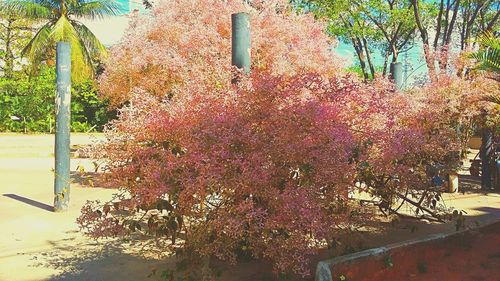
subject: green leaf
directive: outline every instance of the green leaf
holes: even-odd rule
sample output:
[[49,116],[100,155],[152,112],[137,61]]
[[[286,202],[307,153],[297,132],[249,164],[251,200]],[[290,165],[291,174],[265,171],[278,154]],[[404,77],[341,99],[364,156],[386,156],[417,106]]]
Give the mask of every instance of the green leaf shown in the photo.
[[34,1],[12,0],[5,0],[0,3],[0,13],[7,14],[13,14],[32,19],[50,19],[52,16],[52,10],[56,7],[54,1],[42,0]]
[[117,15],[126,11],[125,6],[121,5],[116,1],[104,0],[98,0],[86,2],[78,1],[75,4],[69,5],[70,13],[80,18],[97,19],[101,19],[106,16],[113,15]]
[[470,54],[469,57],[477,60],[479,64],[477,69],[499,73],[500,71],[500,39],[491,32],[486,32],[477,39],[477,41],[481,48],[479,51]]

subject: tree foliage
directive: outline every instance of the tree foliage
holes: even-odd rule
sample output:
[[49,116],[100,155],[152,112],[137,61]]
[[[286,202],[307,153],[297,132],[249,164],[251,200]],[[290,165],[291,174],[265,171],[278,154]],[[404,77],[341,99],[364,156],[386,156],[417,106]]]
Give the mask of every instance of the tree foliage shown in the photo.
[[[0,131],[21,132],[53,132],[55,127],[55,118],[54,105],[56,85],[55,84],[55,69],[52,67],[42,67],[38,75],[30,77],[22,72],[15,72],[12,77],[0,77]],[[105,124],[114,116],[114,112],[108,112],[107,103],[99,98],[95,83],[91,80],[85,80],[72,86],[71,122],[71,130],[75,132],[86,132],[90,130],[102,130]]]
[[72,77],[73,81],[80,81],[93,75],[96,62],[106,53],[106,49],[89,29],[77,19],[88,18],[92,19],[101,18],[107,15],[113,15],[119,13],[119,7],[114,0],[97,0],[93,1],[75,0],[53,0],[49,1],[43,0],[5,0],[0,2],[0,10],[1,14],[16,15],[25,18],[44,22],[31,40],[25,47],[22,54],[29,59],[35,68],[39,66],[41,61],[49,59],[53,59],[54,51],[56,42],[63,41],[71,43],[72,53]]
[[[435,81],[441,73],[445,73],[454,67],[451,58],[450,51],[459,47],[463,51],[469,51],[473,48],[472,44],[479,36],[485,32],[498,30],[498,20],[500,16],[499,1],[483,0],[479,0],[463,1],[459,0],[432,2],[426,1],[412,0],[415,20],[417,25],[424,48],[424,53],[429,73],[429,79]],[[458,69],[459,76],[463,76],[467,69]],[[432,39],[430,34],[435,35]],[[439,66],[437,69],[436,62]]]
[[355,50],[366,81],[368,77],[368,72],[365,67],[367,63],[371,74],[373,78],[375,74],[375,68],[372,62],[371,54],[375,48],[381,48],[385,60],[382,74],[385,76],[389,57],[392,56],[392,62],[396,62],[398,58],[399,53],[406,50],[412,46],[413,40],[415,33],[416,27],[411,8],[411,3],[407,1],[391,0],[378,0],[356,1],[334,0],[323,1],[309,0],[311,10],[315,11],[318,15],[326,17],[329,21],[329,31],[336,36],[351,44]]
[[157,2],[157,7],[153,9],[151,16],[133,18],[123,42],[112,49],[110,58],[107,62],[106,70],[100,79],[100,88],[104,96],[109,97],[112,102],[117,105],[127,101],[132,91],[138,88],[161,98],[183,94],[183,89],[189,84],[205,87],[212,86],[223,88],[230,87],[231,75],[231,26],[230,15],[235,12],[246,11],[250,12],[252,35],[252,69],[266,69],[275,75],[304,73],[318,69],[325,75],[337,73],[344,63],[329,47],[332,40],[324,33],[325,25],[317,21],[310,15],[297,14],[283,1],[253,1],[253,8],[246,7],[242,1],[221,1],[211,0],[202,5],[197,0],[183,1]]
[[[456,129],[457,115],[466,113],[466,97],[494,89],[489,83],[450,82],[446,78],[428,88],[408,93],[400,93],[385,79],[365,84],[341,70],[342,63],[331,53],[326,29],[309,15],[297,14],[284,2],[252,1],[250,6],[237,1],[216,1],[176,0],[157,3],[151,14],[134,18],[122,43],[113,49],[100,83],[104,93],[116,105],[122,104],[119,119],[111,123],[107,131],[107,141],[96,146],[94,156],[104,160],[108,184],[123,191],[111,202],[90,202],[84,206],[78,222],[89,235],[96,237],[139,234],[158,238],[155,248],[164,254],[190,258],[191,265],[207,264],[210,257],[237,262],[242,255],[270,260],[276,272],[292,271],[306,276],[311,255],[329,244],[339,229],[355,225],[368,219],[361,206],[349,195],[356,191],[367,192],[375,197],[383,211],[397,212],[397,205],[419,198],[417,212],[428,212],[440,221],[447,210],[439,208],[440,189],[431,183],[429,169],[436,166],[446,172],[457,168],[461,140]],[[230,66],[230,13],[242,11],[250,13],[252,21],[252,72],[237,84],[230,84],[234,75],[242,75]],[[470,114],[475,119],[483,106],[478,105]],[[209,280],[211,276],[202,274],[194,280]],[[461,88],[460,96],[452,95]]]
[[375,78],[375,70],[371,58],[371,50],[368,42],[376,41],[380,41],[381,37],[381,33],[377,31],[366,17],[363,17],[360,11],[357,7],[348,1],[308,1],[309,5],[308,8],[313,11],[319,16],[328,18],[328,32],[333,36],[354,47],[364,79],[367,80],[369,76],[366,65],[368,64],[371,76]]
[[33,22],[13,14],[6,13],[1,16],[0,21],[0,69],[4,77],[13,77],[15,70],[22,68],[21,59],[21,53],[33,34]]
[[498,74],[500,71],[500,38],[489,32],[487,32],[479,37],[477,41],[478,41],[481,49],[471,54],[471,58],[472,58],[478,61],[479,65],[478,67],[483,70],[488,71],[494,72]]

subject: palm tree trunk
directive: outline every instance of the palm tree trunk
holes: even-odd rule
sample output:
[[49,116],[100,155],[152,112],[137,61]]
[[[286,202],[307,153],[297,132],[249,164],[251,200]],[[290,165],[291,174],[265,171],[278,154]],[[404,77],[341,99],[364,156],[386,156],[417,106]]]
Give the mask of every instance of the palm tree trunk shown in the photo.
[[481,158],[482,165],[481,186],[484,189],[489,189],[492,187],[491,180],[491,164],[493,153],[493,135],[491,130],[487,128],[483,128],[482,133],[482,142],[480,154]]

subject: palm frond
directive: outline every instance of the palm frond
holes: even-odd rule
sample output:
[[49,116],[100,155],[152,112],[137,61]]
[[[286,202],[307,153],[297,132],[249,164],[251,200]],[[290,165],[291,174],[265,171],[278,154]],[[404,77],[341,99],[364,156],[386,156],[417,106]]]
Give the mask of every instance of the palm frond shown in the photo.
[[470,54],[470,57],[478,61],[479,64],[477,68],[481,70],[489,71],[499,73],[500,71],[500,39],[490,32],[487,32],[477,38],[476,42],[480,44],[480,50],[476,52]]
[[52,22],[49,22],[40,28],[33,38],[30,41],[22,51],[22,55],[27,58],[33,62],[37,62],[43,53],[50,47],[53,42],[50,37],[52,26]]
[[491,32],[489,31],[487,31],[480,36],[479,36],[476,42],[480,44],[483,48],[487,48],[500,49],[500,39]]
[[33,19],[50,19],[53,15],[52,11],[53,7],[53,2],[48,0],[11,0],[5,0],[0,2],[0,12],[2,13],[15,14],[26,18]]
[[99,19],[103,18],[107,16],[117,15],[125,11],[124,7],[116,1],[112,0],[95,0],[90,2],[74,1],[77,3],[68,5],[70,14],[80,18]]
[[54,24],[50,34],[51,38],[52,38],[56,41],[62,41],[69,42],[74,39],[72,38],[77,36],[77,35],[71,23],[66,16],[61,16]]
[[476,60],[480,63],[477,69],[496,72],[500,72],[500,49],[487,49],[485,50],[481,50],[477,52],[471,54],[470,57]]
[[72,81],[76,82],[80,82],[86,78],[92,78],[94,75],[94,68],[86,50],[77,37],[75,40],[70,42],[72,51]]
[[93,56],[87,47],[85,42],[83,40],[81,35],[79,34],[78,29],[73,22],[73,26],[78,35],[78,39],[77,48],[74,49],[73,52],[78,52],[82,55],[81,56],[80,60],[85,63],[85,67],[88,72],[86,75],[89,77],[93,76],[95,69],[93,62]]
[[495,104],[500,105],[500,95],[490,95],[486,96],[484,100],[494,103],[497,103]]
[[53,53],[48,51],[54,49],[56,42],[62,41],[71,43],[72,57],[72,80],[76,82],[88,77],[92,77],[94,73],[94,67],[93,63],[95,58],[106,56],[106,49],[89,29],[82,24],[70,18],[73,17],[93,18],[101,18],[107,15],[112,15],[116,14],[120,11],[119,6],[116,1],[112,0],[0,0],[0,13],[4,12],[15,13],[18,15],[29,18],[46,20],[46,24],[42,26],[23,51],[23,56],[29,59],[35,67],[42,61],[52,57]]
[[72,21],[73,26],[77,32],[80,40],[87,50],[92,57],[97,57],[101,58],[107,56],[107,49],[92,32],[92,31],[83,24],[76,21]]
[[65,16],[61,16],[57,22],[54,25],[51,31],[50,38],[55,42],[63,41],[71,43],[72,69],[72,80],[76,82],[80,81],[86,77],[92,77],[93,73],[92,61],[90,57],[87,53],[87,51],[85,47],[80,40],[78,33],[71,23]]

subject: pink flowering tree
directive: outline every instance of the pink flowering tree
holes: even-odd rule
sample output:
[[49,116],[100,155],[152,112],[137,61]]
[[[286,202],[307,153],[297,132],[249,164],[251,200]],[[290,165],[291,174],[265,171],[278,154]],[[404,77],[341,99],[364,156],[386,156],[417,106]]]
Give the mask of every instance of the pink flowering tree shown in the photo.
[[305,276],[309,273],[309,258],[330,242],[340,228],[366,221],[349,196],[352,192],[362,190],[360,183],[372,194],[381,199],[380,207],[387,209],[396,203],[397,196],[409,190],[416,193],[427,190],[425,169],[428,164],[445,162],[453,132],[445,128],[438,128],[418,119],[421,102],[394,90],[392,86],[383,82],[366,85],[347,75],[326,79],[317,74],[300,74],[289,77],[273,75],[264,71],[254,70],[251,76],[229,89],[215,89],[199,92],[194,88],[186,95],[160,102],[156,97],[143,92],[133,95],[130,104],[121,110],[120,118],[109,126],[108,141],[96,150],[106,153],[108,185],[122,187],[123,195],[112,202],[87,204],[78,222],[93,237],[124,235],[136,232],[157,237],[164,242],[161,250],[193,257],[214,257],[235,262],[242,253],[272,261],[276,272],[292,271]]
[[[237,1],[217,1],[174,0],[160,2],[151,15],[134,17],[124,40],[113,50],[100,83],[102,91],[116,106],[121,105],[119,119],[108,125],[106,142],[96,146],[95,157],[105,159],[107,185],[121,188],[122,192],[111,202],[90,202],[83,207],[79,223],[90,236],[97,237],[138,234],[158,237],[158,251],[189,259],[194,266],[197,260],[206,269],[211,257],[236,262],[241,255],[270,260],[276,273],[290,271],[303,276],[309,275],[310,257],[329,244],[338,230],[367,220],[361,209],[351,196],[354,192],[365,191],[375,196],[381,209],[390,210],[403,199],[419,195],[428,203],[426,209],[436,216],[436,193],[429,191],[428,166],[439,164],[451,167],[455,164],[452,154],[458,145],[456,133],[450,125],[452,115],[446,111],[444,97],[433,104],[426,92],[400,93],[387,80],[366,84],[342,72],[342,62],[330,49],[330,41],[322,25],[308,15],[298,15],[280,1],[255,1],[252,7]],[[252,20],[252,73],[236,85],[230,83],[235,71],[230,66],[230,13],[248,11]]]
[[[385,214],[396,214],[404,217],[413,216],[443,221],[449,210],[440,205],[442,188],[432,183],[433,167],[441,171],[441,177],[458,168],[459,162],[459,139],[457,133],[451,125],[454,116],[447,114],[446,101],[432,104],[432,96],[426,91],[419,91],[404,93],[395,91],[392,85],[382,80],[371,84],[347,83],[344,77],[342,85],[352,85],[347,95],[341,95],[337,102],[346,106],[341,109],[345,120],[358,143],[352,153],[356,169],[356,190],[374,195],[375,203]],[[404,214],[397,211],[405,204],[413,212]],[[340,88],[333,91],[342,91]]]
[[197,1],[176,0],[172,1],[160,1],[150,16],[136,16],[131,19],[130,25],[122,42],[112,49],[105,73],[100,80],[100,91],[116,105],[128,100],[135,89],[140,89],[160,98],[176,95],[182,95],[187,84],[199,85],[200,89],[204,87],[229,88],[231,79],[231,13],[248,12],[251,20],[252,46],[252,69],[266,70],[274,75],[292,75],[302,73],[315,72],[324,75],[334,75],[342,69],[344,61],[331,50],[332,39],[324,32],[325,26],[310,15],[296,14],[283,0],[255,1],[253,6],[243,5],[244,1],[236,0],[223,1],[217,0]]
[[172,252],[179,247],[202,256],[211,256],[235,262],[239,251],[246,249],[253,257],[271,259],[277,272],[292,270],[298,274],[307,275],[309,267],[307,260],[328,240],[336,227],[348,221],[348,193],[355,177],[355,165],[351,158],[356,142],[335,101],[342,92],[330,91],[333,81],[323,80],[317,75],[299,75],[286,78],[255,70],[249,78],[233,89],[199,93],[191,92],[189,96],[178,101],[158,103],[156,98],[145,94],[132,96],[131,105],[122,109],[120,119],[113,124],[109,142],[105,144],[108,162],[109,184],[124,187],[128,194],[128,199],[105,206],[98,213],[92,204],[85,207],[80,222],[92,236],[113,235],[140,230],[172,240],[168,247]]

